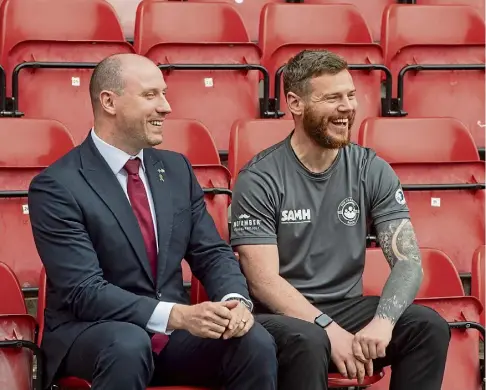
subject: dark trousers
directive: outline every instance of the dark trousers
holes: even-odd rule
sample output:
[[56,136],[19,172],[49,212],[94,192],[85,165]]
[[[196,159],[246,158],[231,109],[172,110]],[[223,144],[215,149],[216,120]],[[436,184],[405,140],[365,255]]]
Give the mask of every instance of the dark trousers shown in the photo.
[[276,347],[274,341],[267,331],[257,322],[244,337],[226,340],[198,338],[185,331],[174,331],[170,337],[170,341],[159,356],[153,356],[150,339],[146,331],[136,325],[120,322],[105,322],[90,327],[77,338],[65,359],[60,374],[64,376],[76,376],[92,382],[92,390],[145,390],[149,385],[153,386],[178,385],[218,387],[234,390],[277,390],[277,368]]
[[[386,350],[386,357],[374,360],[375,371],[391,364],[392,372],[390,390],[440,390],[442,382],[449,343],[451,334],[447,322],[432,309],[418,305],[411,305],[400,318],[394,328],[391,341]],[[331,345],[325,330],[312,323],[289,317],[272,314],[258,314],[256,318],[274,337],[278,350],[279,373],[278,384],[279,390],[327,390],[328,371],[338,372],[331,360]],[[349,332],[355,334],[369,323],[374,317],[380,297],[359,297],[324,305],[319,305],[319,309],[334,319],[336,323]]]

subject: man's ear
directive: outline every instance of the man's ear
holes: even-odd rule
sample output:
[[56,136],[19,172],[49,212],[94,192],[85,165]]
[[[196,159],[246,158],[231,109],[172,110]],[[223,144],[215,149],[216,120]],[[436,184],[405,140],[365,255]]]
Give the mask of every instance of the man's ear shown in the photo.
[[304,110],[304,103],[302,99],[299,96],[292,92],[288,92],[286,98],[287,103],[289,111],[295,116],[299,116],[303,114]]
[[100,93],[99,97],[101,106],[104,111],[112,115],[115,115],[116,111],[115,98],[115,94],[111,91],[107,91],[105,90]]

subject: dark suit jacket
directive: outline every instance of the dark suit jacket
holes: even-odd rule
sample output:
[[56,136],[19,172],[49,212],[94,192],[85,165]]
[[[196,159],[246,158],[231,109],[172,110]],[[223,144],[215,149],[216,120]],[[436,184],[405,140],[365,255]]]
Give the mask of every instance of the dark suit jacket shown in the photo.
[[[232,250],[220,237],[211,218],[206,209],[202,191],[186,158],[179,153],[149,149],[144,150],[144,163],[155,206],[159,247],[157,280],[153,280],[141,232],[136,218],[126,196],[117,179],[95,146],[90,135],[84,142],[41,173],[32,181],[29,191],[29,210],[35,242],[47,274],[47,298],[45,314],[45,330],[42,346],[46,359],[45,379],[49,384],[75,338],[88,327],[101,321],[121,321],[136,324],[144,329],[159,300],[181,303],[190,303],[183,287],[181,259],[186,258],[194,274],[203,284],[211,300],[218,301],[227,293],[238,293],[249,299],[247,285]],[[165,169],[164,182],[159,179],[158,169]]]

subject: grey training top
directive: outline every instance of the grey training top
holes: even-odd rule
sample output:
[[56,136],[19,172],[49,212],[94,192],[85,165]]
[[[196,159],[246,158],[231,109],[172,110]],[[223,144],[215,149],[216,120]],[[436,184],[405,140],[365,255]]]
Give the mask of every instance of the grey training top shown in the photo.
[[291,133],[285,140],[259,153],[240,172],[233,192],[231,226],[231,246],[251,244],[278,244],[280,275],[289,282],[312,303],[328,302],[362,295],[362,278],[365,256],[367,228],[371,222],[375,225],[390,220],[409,218],[409,212],[399,180],[390,166],[370,149],[351,144],[340,150],[331,167],[323,173],[316,174],[309,171],[297,158],[290,144]]

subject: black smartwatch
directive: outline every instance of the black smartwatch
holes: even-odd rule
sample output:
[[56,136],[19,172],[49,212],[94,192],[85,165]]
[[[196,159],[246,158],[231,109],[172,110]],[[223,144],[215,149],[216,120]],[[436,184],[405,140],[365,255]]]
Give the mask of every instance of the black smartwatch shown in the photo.
[[319,326],[324,329],[332,323],[333,321],[328,315],[324,314],[321,314],[315,318],[314,322]]

